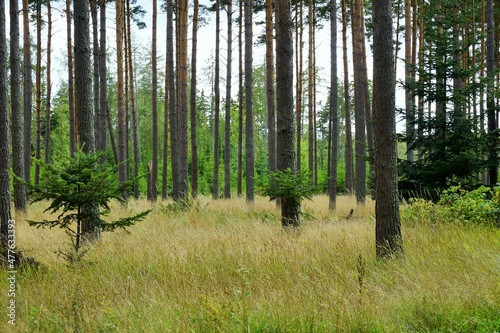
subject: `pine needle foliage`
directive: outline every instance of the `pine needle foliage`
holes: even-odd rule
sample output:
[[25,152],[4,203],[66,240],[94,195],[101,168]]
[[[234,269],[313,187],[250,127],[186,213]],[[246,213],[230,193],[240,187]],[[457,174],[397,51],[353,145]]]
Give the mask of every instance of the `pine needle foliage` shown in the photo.
[[[70,236],[75,253],[79,256],[85,234],[88,230],[113,231],[118,228],[125,229],[142,220],[152,210],[146,210],[132,216],[120,218],[114,221],[108,221],[104,219],[110,212],[110,202],[114,200],[125,203],[123,193],[131,190],[137,179],[122,182],[118,181],[117,171],[118,165],[114,165],[108,162],[100,163],[105,153],[85,153],[78,150],[73,157],[60,163],[56,161],[52,164],[39,161],[42,176],[39,185],[30,186],[31,202],[50,201],[49,206],[44,210],[57,217],[52,220],[33,221],[28,219],[28,225],[40,228],[46,228],[61,227]],[[84,224],[90,227],[84,229]]]

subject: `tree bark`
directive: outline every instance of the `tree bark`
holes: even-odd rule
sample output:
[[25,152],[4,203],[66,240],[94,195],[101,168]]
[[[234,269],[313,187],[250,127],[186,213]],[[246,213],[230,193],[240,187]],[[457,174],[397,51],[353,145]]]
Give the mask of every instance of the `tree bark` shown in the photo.
[[157,105],[158,107],[157,94],[158,85],[157,60],[157,0],[153,0],[152,36],[152,157],[151,180],[151,196],[150,200],[156,202],[157,198],[158,165],[158,112]]
[[362,36],[363,36],[361,20],[362,13],[361,0],[355,0],[351,10],[352,14],[352,19],[351,23],[352,27],[353,43],[354,86],[355,118],[355,150],[356,154],[355,163],[355,188],[357,203],[364,204],[366,197],[366,163],[365,158],[366,154],[365,115],[365,104],[363,84],[363,51],[362,49],[363,45]]
[[[133,170],[134,178],[139,177],[139,164],[141,160],[139,131],[138,133],[139,124],[136,103],[135,86],[134,65],[132,49],[131,16],[131,1],[127,0],[126,6],[125,48],[126,52],[125,87],[125,96],[126,102],[125,113],[125,134],[125,150],[126,179],[130,179],[130,163],[127,162],[130,160],[129,154],[130,156],[129,142],[132,141],[133,151]],[[137,181],[134,185],[134,198],[137,199],[139,194]],[[130,134],[130,123],[132,123],[132,137]]]
[[220,119],[220,0],[215,1],[216,26],[215,49],[215,63],[214,96],[214,104],[215,108],[214,119],[214,139],[213,162],[214,160],[213,171],[212,197],[215,201],[219,196],[219,163],[220,145],[219,141]]
[[[295,171],[295,152],[294,147],[295,135],[294,131],[293,92],[293,39],[292,37],[293,27],[291,15],[291,5],[290,0],[278,0],[275,2],[276,10],[276,70],[277,98],[277,152],[279,155],[277,169],[282,170],[290,169]],[[282,227],[300,227],[300,205],[296,198],[285,197],[281,199]]]
[[[42,67],[41,60],[42,44],[41,37],[42,21],[41,4],[41,0],[36,3],[37,36],[36,59],[36,123],[36,136],[35,157],[38,161],[41,156],[41,65]],[[40,169],[40,165],[37,163],[35,163],[35,177],[34,181],[35,185],[39,185]]]
[[118,127],[117,136],[117,147],[118,161],[119,165],[118,170],[119,181],[122,182],[126,181],[126,167],[125,163],[126,153],[126,144],[127,136],[126,138],[125,110],[124,81],[124,40],[124,14],[125,10],[124,5],[124,0],[116,0],[116,31],[117,65],[117,129]]
[[52,86],[51,77],[51,56],[52,34],[52,12],[50,0],[47,0],[46,4],[47,8],[47,36],[46,71],[46,86],[45,111],[45,141],[44,160],[46,164],[50,162],[51,122],[51,84]]
[[375,146],[376,192],[376,249],[377,257],[384,258],[402,254],[402,241],[399,209],[397,163],[397,143],[395,113],[395,88],[393,58],[391,1],[387,0],[373,0],[374,43],[373,54],[374,60],[373,87],[374,105],[373,103],[374,116]]
[[169,91],[168,98],[169,96],[169,115],[170,129],[171,151],[172,183],[172,194],[175,201],[180,200],[179,187],[179,156],[177,120],[176,96],[174,64],[174,49],[173,36],[174,32],[173,25],[173,0],[167,0],[167,67]]
[[68,89],[69,111],[69,126],[70,154],[73,158],[76,148],[77,136],[76,129],[76,125],[74,93],[74,78],[73,57],[72,32],[71,26],[72,22],[71,5],[71,0],[66,0],[66,10],[67,38],[67,48],[68,70]]
[[244,96],[243,87],[243,24],[243,10],[244,4],[243,0],[239,0],[239,21],[238,44],[239,54],[238,58],[239,60],[239,77],[238,100],[238,131],[237,174],[237,196],[242,196],[242,169],[243,147],[243,100]]
[[309,39],[308,62],[308,169],[311,180],[313,183],[315,166],[314,151],[315,134],[314,125],[314,84],[315,78],[314,55],[314,20],[313,1],[308,1],[308,24],[309,28],[308,35]]
[[297,137],[296,146],[296,166],[297,170],[301,170],[301,147],[302,125],[302,112],[303,74],[303,1],[300,1],[298,5],[299,5],[299,10],[298,14],[299,18],[296,22],[297,35],[296,38],[296,55],[297,53],[296,62],[297,77],[296,88],[296,123],[296,133]]
[[179,38],[179,44],[178,48],[179,52],[179,108],[179,159],[179,195],[181,200],[187,200],[188,196],[188,103],[187,84],[188,61],[187,57],[188,31],[188,0],[179,0],[179,26],[180,30],[178,34]]
[[270,0],[266,0],[265,4],[266,14],[266,94],[268,117],[268,151],[269,169],[271,172],[275,172],[277,167],[276,152],[276,114],[275,99],[274,76],[274,60],[273,41],[274,37],[273,32],[273,2]]
[[499,134],[497,132],[497,110],[495,100],[495,51],[494,28],[493,0],[486,0],[486,23],[487,27],[486,48],[487,75],[488,79],[487,88],[487,112],[488,132],[490,136],[488,149],[489,179],[489,185],[495,185],[498,181],[498,168],[499,164],[498,149]]
[[10,172],[9,120],[8,101],[8,89],[7,74],[8,62],[6,32],[6,14],[5,2],[1,0],[0,5],[0,253],[5,256],[7,252],[8,228],[11,219]]
[[197,128],[196,96],[197,84],[197,42],[198,26],[199,4],[199,0],[194,0],[193,13],[192,42],[191,67],[191,77],[190,108],[191,142],[191,185],[193,198],[196,198],[198,194],[198,159]]
[[[23,149],[22,121],[21,98],[21,87],[20,80],[21,76],[19,46],[19,7],[18,0],[10,0],[10,61],[11,73],[10,78],[11,84],[10,88],[11,94],[11,124],[12,146],[12,170],[15,176],[25,180],[24,172]],[[13,181],[14,187],[14,205],[16,210],[26,212],[26,187],[15,177]]]
[[[90,9],[92,25],[92,35],[93,43],[92,41],[93,59],[93,71],[92,75],[93,81],[93,102],[94,118],[95,122],[94,126],[95,136],[95,145],[96,151],[105,151],[106,129],[106,123],[101,123],[100,106],[100,93],[101,91],[99,87],[100,83],[99,60],[99,55],[100,51],[99,44],[99,23],[97,13],[97,0],[90,0]],[[103,157],[99,162],[104,162],[105,158]]]
[[404,0],[405,24],[405,81],[407,86],[405,90],[406,127],[406,133],[408,140],[406,144],[407,154],[407,159],[410,163],[414,162],[414,155],[413,144],[415,133],[415,114],[414,97],[409,86],[412,82],[412,67],[414,63],[412,56],[411,19],[411,0]]
[[330,94],[330,116],[331,132],[330,145],[331,149],[330,156],[331,160],[330,167],[329,192],[329,210],[336,210],[337,175],[337,168],[338,140],[339,136],[338,131],[338,112],[337,69],[337,11],[336,0],[330,0],[330,33],[331,37],[330,46],[330,57],[331,68],[330,79],[331,83]]
[[246,153],[246,179],[246,199],[247,203],[254,203],[254,165],[255,161],[254,142],[253,104],[252,99],[253,93],[252,84],[253,86],[252,65],[252,48],[253,44],[252,39],[252,0],[244,0],[245,8],[244,7],[245,17],[245,106],[246,112],[245,131]]
[[344,83],[344,93],[345,131],[345,190],[348,194],[352,194],[354,191],[354,176],[352,135],[351,124],[351,118],[350,105],[351,107],[349,88],[349,71],[347,49],[347,17],[346,0],[342,0],[342,23],[343,57]]
[[231,98],[232,58],[232,0],[227,1],[227,44],[226,87],[225,119],[225,131],[224,154],[224,198],[229,199],[231,198],[231,180],[230,157],[231,148],[230,143],[230,138],[231,134],[230,130],[231,120]]
[[[75,43],[74,47],[75,55],[75,97],[77,116],[79,146],[81,146],[84,153],[91,153],[95,152],[95,146],[94,119],[92,107],[92,91],[90,33],[89,26],[90,21],[89,18],[89,3],[84,0],[76,0],[74,3],[74,37]],[[82,222],[82,232],[85,240],[97,240],[100,236],[100,231],[92,220],[84,219]]]
[[32,121],[32,81],[31,44],[29,26],[30,15],[29,10],[28,0],[23,0],[23,60],[24,64],[23,71],[23,99],[24,121],[23,158],[24,162],[24,179],[26,183],[31,183],[31,143]]
[[96,138],[97,150],[104,151],[106,150],[107,142],[106,138],[107,138],[106,132],[107,128],[107,109],[108,105],[107,96],[107,75],[106,52],[106,0],[100,0],[100,28],[99,51],[98,61],[99,81],[99,108],[96,112],[99,135],[97,140]]

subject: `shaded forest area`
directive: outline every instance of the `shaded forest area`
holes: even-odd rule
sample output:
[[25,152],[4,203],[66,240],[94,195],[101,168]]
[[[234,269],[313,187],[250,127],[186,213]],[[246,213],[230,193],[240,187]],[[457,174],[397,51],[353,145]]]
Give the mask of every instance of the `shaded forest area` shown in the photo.
[[[270,1],[215,1],[202,4],[185,0],[152,3],[152,14],[133,1],[75,1],[74,6],[67,0],[63,11],[55,10],[51,1],[23,1],[20,9],[17,0],[11,0],[9,10],[1,7],[3,28],[8,14],[10,38],[2,34],[1,103],[0,108],[2,212],[10,211],[10,188],[16,210],[27,211],[27,191],[23,182],[38,184],[40,179],[39,159],[49,163],[66,159],[77,151],[106,151],[108,160],[118,165],[120,183],[146,174],[128,195],[138,198],[143,194],[151,201],[172,196],[176,201],[210,193],[214,199],[244,195],[250,203],[271,172],[287,169],[306,170],[317,192],[330,194],[330,207],[334,210],[336,193],[356,194],[358,204],[363,204],[368,193],[375,196],[376,168],[376,155],[380,154],[380,173],[395,165],[395,161],[385,159],[385,153],[376,149],[377,139],[381,148],[395,136],[394,105],[389,105],[389,118],[384,118],[375,110],[386,110],[397,83],[399,94],[404,94],[404,107],[397,108],[406,128],[399,136],[399,193],[405,197],[420,196],[436,199],[444,188],[460,183],[470,188],[483,184],[494,185],[498,182],[498,101],[499,65],[500,8],[491,1],[394,1],[385,11],[392,14],[390,35],[381,38],[377,32],[376,3],[358,1],[299,1],[290,3],[290,41],[293,77],[280,78],[278,5]],[[53,92],[53,15],[62,15],[66,20],[67,52],[64,56],[67,79]],[[197,62],[199,37],[197,30],[209,20],[215,20],[215,53],[209,66],[200,73]],[[291,100],[286,105],[295,118],[280,118],[280,80],[293,81]],[[330,37],[330,72],[327,78],[317,61],[326,57],[317,53],[318,38]],[[151,48],[136,47],[134,34],[139,29],[151,29]],[[286,141],[294,140],[294,147],[280,148],[280,125],[295,126]],[[251,55],[265,44],[265,62],[260,63]],[[158,14],[166,21],[166,31],[157,31]],[[376,48],[383,43],[393,54],[376,54]],[[328,92],[325,103],[321,103],[321,85],[326,85]],[[165,50],[158,50],[158,36],[165,41]],[[151,28],[142,22],[145,15],[151,15]],[[341,75],[337,72],[337,60],[344,65]],[[385,72],[387,59],[393,62],[393,68]],[[294,159],[293,163],[283,163],[284,155]],[[377,116],[383,124],[377,134]],[[368,72],[372,60],[374,73]],[[402,79],[395,74],[405,71]],[[294,153],[283,155],[284,149]]]

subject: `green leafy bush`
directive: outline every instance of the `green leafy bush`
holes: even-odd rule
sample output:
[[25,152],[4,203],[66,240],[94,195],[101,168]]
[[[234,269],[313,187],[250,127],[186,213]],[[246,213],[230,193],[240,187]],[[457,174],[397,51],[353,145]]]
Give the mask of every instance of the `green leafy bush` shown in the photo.
[[500,206],[499,202],[500,194],[500,188],[490,188],[482,186],[472,191],[463,190],[460,186],[453,186],[443,192],[440,199],[439,204],[444,207],[445,215],[451,222],[461,222],[469,224],[499,225],[500,217]]
[[483,186],[471,191],[468,191],[459,186],[453,186],[443,191],[437,204],[421,199],[409,199],[410,205],[402,210],[402,219],[411,225],[442,222],[492,226],[500,226],[500,187],[490,188]]

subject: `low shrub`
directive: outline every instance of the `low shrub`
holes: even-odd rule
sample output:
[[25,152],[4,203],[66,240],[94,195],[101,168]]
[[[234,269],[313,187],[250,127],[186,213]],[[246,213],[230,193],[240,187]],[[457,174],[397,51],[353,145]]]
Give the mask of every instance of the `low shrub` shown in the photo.
[[440,222],[469,224],[474,225],[500,226],[500,187],[491,188],[483,186],[471,191],[465,189],[459,186],[453,186],[443,191],[437,204],[421,199],[414,198],[409,200],[410,205],[402,210],[402,219],[411,225],[424,224],[431,224]]

